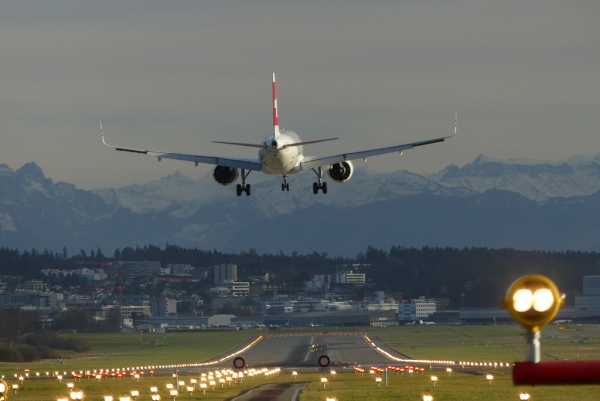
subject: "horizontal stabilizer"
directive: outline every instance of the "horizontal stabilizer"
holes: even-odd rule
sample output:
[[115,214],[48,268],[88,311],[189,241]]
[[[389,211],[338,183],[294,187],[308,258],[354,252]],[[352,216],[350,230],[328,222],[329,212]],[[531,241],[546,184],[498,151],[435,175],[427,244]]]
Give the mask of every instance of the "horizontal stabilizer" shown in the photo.
[[286,144],[285,147],[301,146],[309,144],[319,143],[322,142],[336,140],[340,138],[328,138],[330,139],[325,139],[312,141],[300,142],[298,143]]
[[214,141],[210,141],[213,143],[224,144],[241,146],[257,148],[266,148],[266,146],[262,144],[252,144],[244,143],[228,142]]

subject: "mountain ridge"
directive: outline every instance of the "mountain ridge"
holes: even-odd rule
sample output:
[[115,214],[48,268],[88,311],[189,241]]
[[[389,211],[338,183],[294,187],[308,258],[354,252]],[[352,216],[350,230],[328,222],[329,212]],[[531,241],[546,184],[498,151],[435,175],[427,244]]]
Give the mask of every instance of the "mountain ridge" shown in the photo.
[[15,171],[0,163],[0,246],[28,249],[86,249],[100,247],[110,251],[128,246],[172,243],[182,246],[236,252],[255,248],[262,252],[322,252],[352,256],[369,246],[477,246],[545,250],[599,250],[597,208],[600,204],[600,154],[592,156],[577,156],[556,162],[516,159],[504,161],[481,155],[463,167],[451,165],[436,173],[426,176],[403,170],[374,174],[358,169],[347,184],[330,183],[328,195],[312,195],[311,186],[315,176],[303,174],[290,177],[291,192],[281,192],[277,177],[273,177],[254,183],[252,196],[237,197],[232,187],[224,188],[214,183],[210,174],[194,180],[178,172],[146,184],[86,191],[64,182],[53,183],[36,163],[28,163]]

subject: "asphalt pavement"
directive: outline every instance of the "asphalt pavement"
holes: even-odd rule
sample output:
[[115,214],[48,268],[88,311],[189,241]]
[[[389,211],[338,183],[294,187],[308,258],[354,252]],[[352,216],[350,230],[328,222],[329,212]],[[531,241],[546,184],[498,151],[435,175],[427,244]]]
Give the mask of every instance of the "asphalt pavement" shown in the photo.
[[[326,355],[330,361],[330,367],[358,365],[381,365],[393,362],[371,346],[362,334],[324,334],[292,335],[276,335],[266,336],[252,347],[240,355],[245,361],[248,366],[262,366],[269,367],[274,366],[284,368],[319,368],[319,357]],[[396,355],[403,357],[400,353]]]

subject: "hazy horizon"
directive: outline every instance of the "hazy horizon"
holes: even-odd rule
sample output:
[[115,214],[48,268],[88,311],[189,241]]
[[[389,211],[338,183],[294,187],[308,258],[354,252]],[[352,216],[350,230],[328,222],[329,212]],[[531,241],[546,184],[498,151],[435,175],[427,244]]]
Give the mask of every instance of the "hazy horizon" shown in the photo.
[[447,142],[371,159],[356,166],[371,172],[405,170],[421,174],[436,172],[451,164],[463,166],[481,154],[498,159],[525,158],[555,161],[577,155],[592,155],[600,152],[600,81],[598,77],[600,31],[597,27],[600,3],[587,1],[572,3],[539,0],[502,2],[465,0],[431,2],[335,0],[328,2],[206,1],[162,2],[157,0],[86,2],[67,0],[48,3],[8,1],[0,5],[1,63],[0,119],[4,141],[0,161],[15,170],[34,160],[54,182],[69,182],[84,190],[147,183],[178,171],[197,180],[213,168],[190,163],[117,152],[101,145],[99,127],[101,120],[109,143],[123,146],[210,155],[256,157],[256,150],[213,144],[212,140],[258,142],[271,131],[271,72],[277,73],[281,125],[308,140],[337,137],[341,140],[305,147],[305,154],[314,155],[361,150],[444,136],[453,133],[454,113],[458,111],[458,134]]

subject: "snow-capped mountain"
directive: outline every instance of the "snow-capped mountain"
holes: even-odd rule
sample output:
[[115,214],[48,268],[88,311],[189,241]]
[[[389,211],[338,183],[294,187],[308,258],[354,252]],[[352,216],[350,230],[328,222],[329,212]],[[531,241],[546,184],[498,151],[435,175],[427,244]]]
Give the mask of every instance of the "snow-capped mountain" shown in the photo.
[[315,205],[336,205],[343,207],[364,205],[376,201],[383,201],[405,196],[423,194],[455,196],[468,196],[494,189],[504,190],[518,193],[524,197],[539,202],[543,202],[553,197],[585,196],[600,191],[600,154],[593,156],[575,156],[563,161],[542,161],[527,159],[515,159],[503,160],[480,156],[462,168],[452,164],[434,175],[425,176],[402,170],[390,173],[370,174],[360,169],[356,169],[350,182],[342,184],[330,183],[328,196],[315,196],[310,189],[315,176],[309,173],[292,176],[289,179],[293,194],[280,191],[279,177],[272,177],[253,184],[253,195],[249,198],[236,199],[234,186],[224,188],[216,184],[209,174],[195,181],[178,173],[156,180],[144,185],[134,185],[116,189],[101,189],[92,191],[110,204],[119,205],[137,213],[167,212],[176,217],[190,216],[204,205],[214,202],[224,202],[232,206],[241,201],[272,216],[288,213]]
[[208,175],[199,179],[192,179],[178,173],[141,185],[85,191],[67,183],[53,183],[34,162],[14,171],[5,165],[0,165],[0,246],[60,250],[64,245],[70,250],[101,248],[109,254],[116,248],[152,244],[161,246],[168,243],[184,246],[237,252],[252,247],[264,252],[293,251],[353,255],[372,245],[384,248],[394,245],[419,246],[467,246],[512,247],[526,249],[557,249],[600,250],[600,219],[597,212],[600,201],[600,155],[580,156],[557,162],[517,159],[504,161],[481,156],[463,167],[450,166],[435,174],[425,176],[404,171],[374,174],[357,169],[349,182],[342,184],[330,182],[328,195],[311,193],[314,176],[308,173],[289,177],[291,192],[281,192],[279,177],[269,177],[258,182],[250,180],[253,196],[236,197],[234,187],[221,187]]
[[590,195],[600,191],[600,153],[593,156],[575,156],[563,161],[542,161],[526,159],[510,159],[505,161],[484,156],[479,156],[471,163],[461,168],[452,165],[437,173],[427,177],[443,185],[459,187],[479,193],[492,189],[499,189],[518,193],[529,199],[541,202],[553,197],[566,197]]

